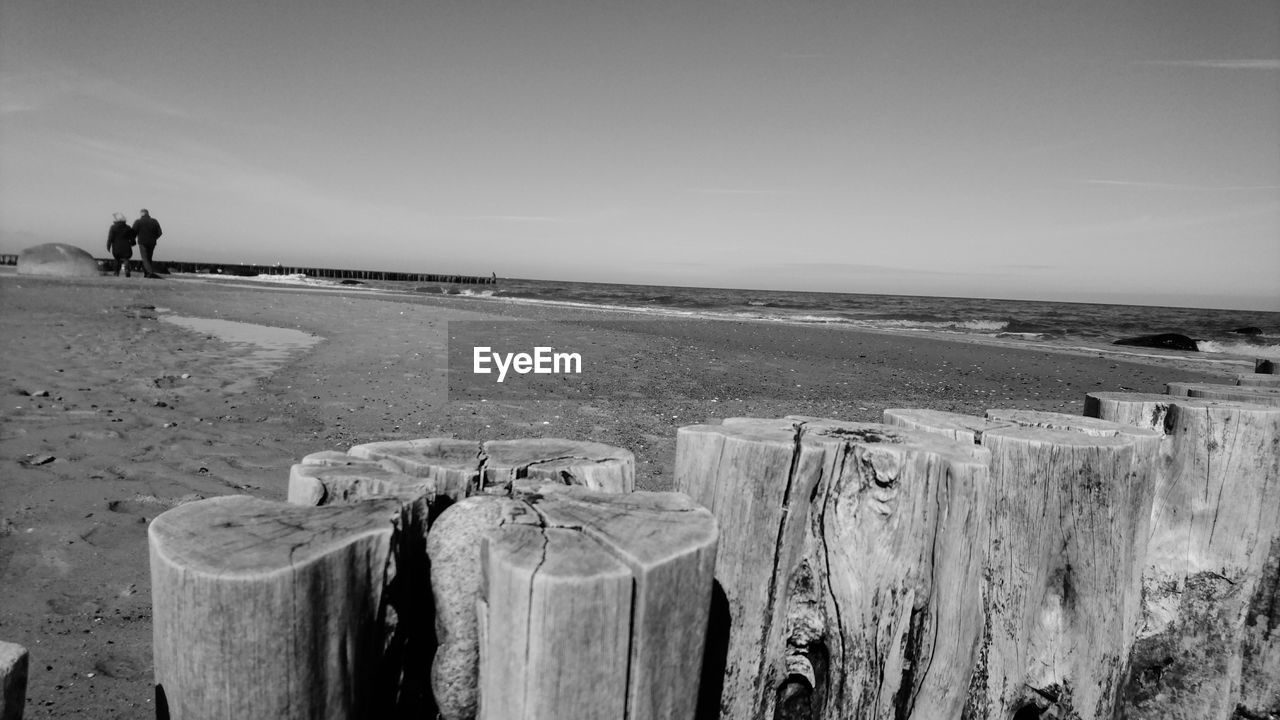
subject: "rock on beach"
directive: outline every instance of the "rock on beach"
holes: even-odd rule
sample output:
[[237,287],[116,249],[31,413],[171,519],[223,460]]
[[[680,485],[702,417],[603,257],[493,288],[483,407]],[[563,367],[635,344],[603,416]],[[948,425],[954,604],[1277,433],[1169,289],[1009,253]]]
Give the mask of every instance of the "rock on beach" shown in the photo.
[[101,275],[97,262],[91,254],[76,246],[63,243],[48,243],[24,249],[20,254],[17,265],[17,273],[24,275],[36,275],[66,277],[96,277]]

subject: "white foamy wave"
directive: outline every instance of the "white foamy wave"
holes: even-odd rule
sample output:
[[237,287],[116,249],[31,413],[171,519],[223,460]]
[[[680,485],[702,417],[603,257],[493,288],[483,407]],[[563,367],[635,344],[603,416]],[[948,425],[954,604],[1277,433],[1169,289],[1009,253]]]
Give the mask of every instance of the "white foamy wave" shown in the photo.
[[285,285],[316,287],[333,287],[339,285],[338,281],[328,279],[312,278],[302,273],[288,274],[276,274],[240,275],[216,273],[207,273],[206,277],[228,280],[246,281]]
[[1263,345],[1234,341],[1222,341],[1196,340],[1197,347],[1200,352],[1221,354],[1252,358],[1263,358],[1280,359],[1280,345]]
[[869,325],[890,329],[965,332],[978,332],[991,333],[1003,331],[1009,324],[1005,321],[979,319],[959,321],[927,321],[887,319],[871,321]]

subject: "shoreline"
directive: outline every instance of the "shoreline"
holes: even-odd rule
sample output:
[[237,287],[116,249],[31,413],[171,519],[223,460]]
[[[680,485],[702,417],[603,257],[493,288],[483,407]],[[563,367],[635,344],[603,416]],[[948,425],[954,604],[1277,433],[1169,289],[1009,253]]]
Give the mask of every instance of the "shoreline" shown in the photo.
[[[999,348],[1050,352],[1079,357],[1096,356],[1181,370],[1206,373],[1227,378],[1239,373],[1253,371],[1253,358],[1204,352],[1197,354],[1151,348],[1138,350],[1102,343],[1087,345],[1072,341],[1041,340],[919,328],[888,329],[836,322],[822,322],[724,312],[704,312],[659,306],[645,308],[577,302],[505,297],[473,293],[469,290],[456,294],[439,294],[375,287],[337,287],[326,284],[295,284],[259,279],[186,274],[171,279],[269,291],[312,293],[349,294],[354,297],[404,298],[472,312],[494,312],[523,317],[533,312],[535,319],[543,319],[536,311],[630,316],[638,320],[675,319],[799,327],[825,331],[881,334],[891,337],[907,338],[918,337],[946,342],[969,343]],[[485,307],[467,307],[475,302]]]
[[[147,523],[166,508],[199,497],[238,494],[283,500],[290,466],[306,454],[380,440],[445,437],[481,440],[544,436],[591,440],[628,448],[635,454],[638,489],[671,489],[676,428],[728,417],[803,415],[876,422],[887,407],[916,407],[979,414],[990,408],[1024,408],[1080,414],[1085,392],[1099,390],[1163,391],[1165,382],[1221,380],[1216,374],[1112,358],[844,328],[649,317],[632,322],[615,313],[506,305],[507,312],[486,311],[467,298],[308,291],[219,283],[106,278],[62,279],[13,276],[0,279],[4,406],[0,408],[0,603],[0,635],[32,652],[27,718],[85,714],[99,718],[130,718],[151,712],[152,680]],[[582,399],[513,399],[448,396],[447,348],[451,321],[503,322],[536,319],[562,330],[603,373],[586,379]],[[269,361],[254,356],[256,349],[159,319],[169,314],[299,330],[321,336],[315,345]]]

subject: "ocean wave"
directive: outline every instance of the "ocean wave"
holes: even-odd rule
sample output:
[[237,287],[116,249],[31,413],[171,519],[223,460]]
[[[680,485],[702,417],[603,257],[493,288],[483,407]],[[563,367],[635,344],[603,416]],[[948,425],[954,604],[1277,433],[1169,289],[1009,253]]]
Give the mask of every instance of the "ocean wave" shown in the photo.
[[1267,358],[1280,359],[1280,345],[1274,344],[1262,344],[1243,341],[1228,341],[1196,340],[1197,348],[1200,352],[1238,356],[1252,358],[1258,358],[1263,357]]
[[994,333],[1004,331],[1008,325],[1008,321],[998,320],[977,319],[971,320],[928,320],[902,319],[878,319],[867,323],[874,327],[881,327],[887,329],[932,330],[972,332]]
[[268,274],[264,273],[253,276],[241,276],[237,279],[279,284],[321,287],[331,287],[339,285],[339,281],[328,279],[312,278],[302,273],[290,274]]

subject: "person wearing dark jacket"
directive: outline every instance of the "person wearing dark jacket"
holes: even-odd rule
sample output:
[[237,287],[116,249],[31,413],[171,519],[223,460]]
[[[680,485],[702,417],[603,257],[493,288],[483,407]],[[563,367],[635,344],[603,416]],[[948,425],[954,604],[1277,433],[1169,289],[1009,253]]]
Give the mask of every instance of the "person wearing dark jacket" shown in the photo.
[[136,243],[134,230],[128,224],[124,215],[120,213],[113,213],[114,222],[109,229],[107,241],[107,247],[116,261],[115,275],[119,276],[122,266],[126,277],[131,277],[131,272],[129,262],[133,254],[132,246]]
[[132,226],[140,252],[146,278],[160,278],[153,270],[151,262],[156,242],[162,235],[160,224],[150,216],[148,209],[141,209],[139,217]]

